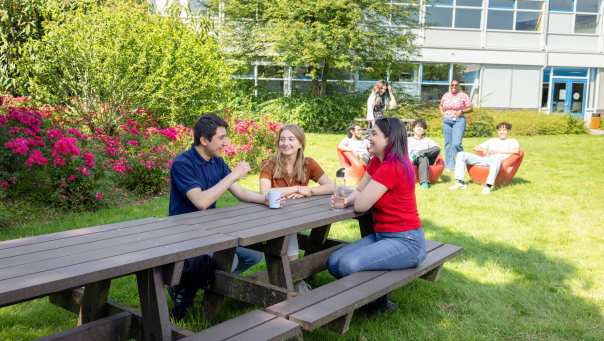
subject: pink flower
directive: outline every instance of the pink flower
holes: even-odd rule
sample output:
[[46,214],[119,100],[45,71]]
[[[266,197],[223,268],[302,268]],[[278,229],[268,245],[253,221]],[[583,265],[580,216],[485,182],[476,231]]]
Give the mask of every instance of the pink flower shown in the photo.
[[[2,115],[1,117],[0,115],[0,127],[4,125],[8,121],[8,117],[6,115]],[[1,102],[0,104],[1,106]]]
[[279,131],[281,129],[282,125],[281,123],[275,122],[268,122],[267,126],[270,131],[275,133]]
[[80,155],[80,150],[77,146],[77,139],[70,137],[63,137],[58,140],[54,145],[52,149],[58,153],[67,156],[73,155],[76,156]]
[[136,140],[131,140],[127,141],[127,144],[131,146],[138,146],[139,144],[140,143]]
[[246,153],[252,150],[253,146],[252,144],[245,144],[247,145],[243,145],[239,147],[239,152],[244,152]]
[[7,148],[11,150],[13,154],[20,155],[25,155],[28,153],[29,149],[28,139],[20,137],[8,141],[3,145]]
[[5,190],[9,188],[9,182],[6,180],[1,180],[0,183],[0,188],[5,189]]
[[78,171],[85,177],[89,177],[91,175],[90,170],[89,168],[85,167],[78,167]]
[[248,133],[248,130],[250,126],[250,121],[240,121],[236,123],[235,128],[234,128],[236,133],[240,134],[244,134]]
[[45,157],[43,155],[38,149],[34,149],[26,161],[26,165],[29,169],[30,168],[34,165],[38,165],[43,166],[47,165],[48,161],[49,160]]
[[79,139],[82,139],[83,135],[78,129],[73,128],[69,128],[67,131],[68,134],[70,134],[75,137]]
[[148,160],[144,162],[144,167],[148,170],[154,169],[153,168],[153,162],[149,160]]
[[86,167],[93,169],[96,165],[95,155],[89,152],[87,152],[83,154],[83,158],[85,162]]
[[63,137],[62,133],[60,129],[49,129],[47,133],[47,137],[50,139],[57,139]]
[[230,157],[236,155],[236,150],[234,146],[232,145],[227,145],[224,149],[225,156]]
[[11,127],[8,129],[8,133],[11,135],[16,135],[20,133],[22,129],[18,127]]
[[127,163],[126,160],[122,159],[114,161],[114,162],[112,166],[112,170],[120,174],[124,174],[127,173],[128,169]]
[[77,176],[72,174],[73,175],[69,175],[67,178],[67,182],[71,183],[72,182],[76,181],[77,180]]
[[159,131],[159,133],[167,138],[172,141],[176,140],[178,137],[178,132],[176,128],[170,127],[171,128],[166,128]]
[[96,192],[95,197],[97,201],[102,201],[104,199],[104,195],[103,192]]

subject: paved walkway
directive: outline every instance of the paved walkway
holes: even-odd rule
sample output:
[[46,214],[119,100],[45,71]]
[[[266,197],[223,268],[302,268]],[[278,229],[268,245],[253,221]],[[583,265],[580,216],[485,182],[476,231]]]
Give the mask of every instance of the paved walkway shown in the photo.
[[590,134],[595,135],[604,135],[604,130],[596,129],[588,129],[590,130]]

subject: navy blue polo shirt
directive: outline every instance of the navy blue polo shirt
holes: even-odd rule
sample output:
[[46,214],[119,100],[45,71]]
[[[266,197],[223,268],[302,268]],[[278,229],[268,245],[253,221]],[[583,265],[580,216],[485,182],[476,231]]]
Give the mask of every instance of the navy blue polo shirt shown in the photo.
[[[170,216],[198,211],[198,208],[186,197],[186,193],[193,188],[199,188],[203,191],[208,189],[214,186],[230,173],[230,169],[221,157],[213,157],[209,160],[205,160],[197,151],[194,147],[175,157],[170,171],[171,185],[169,212]],[[207,208],[215,208],[215,202]]]

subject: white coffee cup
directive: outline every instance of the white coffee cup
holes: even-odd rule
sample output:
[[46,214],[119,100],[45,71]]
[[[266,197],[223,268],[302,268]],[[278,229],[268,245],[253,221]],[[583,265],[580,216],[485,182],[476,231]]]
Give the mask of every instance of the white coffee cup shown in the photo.
[[269,208],[280,208],[281,206],[281,195],[280,191],[276,190],[272,190],[268,192],[268,198]]

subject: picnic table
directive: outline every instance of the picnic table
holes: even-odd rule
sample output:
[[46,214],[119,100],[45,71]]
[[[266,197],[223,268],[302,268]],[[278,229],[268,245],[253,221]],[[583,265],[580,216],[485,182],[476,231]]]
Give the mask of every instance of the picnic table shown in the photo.
[[[50,302],[79,314],[77,327],[45,338],[45,340],[171,340],[189,337],[193,340],[210,339],[222,340],[231,339],[261,340],[301,337],[299,317],[296,324],[290,320],[289,312],[271,306],[297,299],[317,303],[322,300],[306,300],[294,290],[294,283],[325,269],[327,257],[344,243],[327,238],[332,223],[358,216],[352,209],[331,209],[328,195],[288,201],[282,209],[269,209],[261,205],[245,203],[234,206],[162,218],[149,218],[0,242],[0,307],[49,295]],[[204,309],[209,318],[220,309],[224,296],[268,308],[264,311],[255,311],[241,316],[239,320],[210,328],[206,334],[195,334],[170,324],[164,286],[179,283],[185,259],[212,252],[218,267],[213,283],[204,295]],[[432,248],[441,252],[412,273],[393,276],[387,281],[377,275],[363,276],[354,285],[374,287],[368,279],[379,281],[381,289],[368,295],[366,289],[360,298],[347,307],[347,330],[354,308],[377,294],[387,293],[401,283],[419,277],[436,278],[444,261],[460,252],[460,248],[438,248],[446,244],[437,243]],[[108,300],[111,279],[136,274],[138,292],[140,299],[140,312]],[[264,251],[267,269],[247,276],[231,274],[230,270],[237,245]],[[287,235],[298,234],[300,249],[305,251],[303,258],[291,262],[287,255]],[[321,320],[331,321],[342,314],[341,309]],[[359,216],[363,236],[368,232],[363,221],[366,216]],[[313,309],[296,301],[294,305],[300,309]],[[347,283],[336,287],[348,290],[355,287]],[[329,288],[329,295],[346,294]],[[323,325],[313,322],[312,329]],[[310,228],[310,233],[299,233]]]

